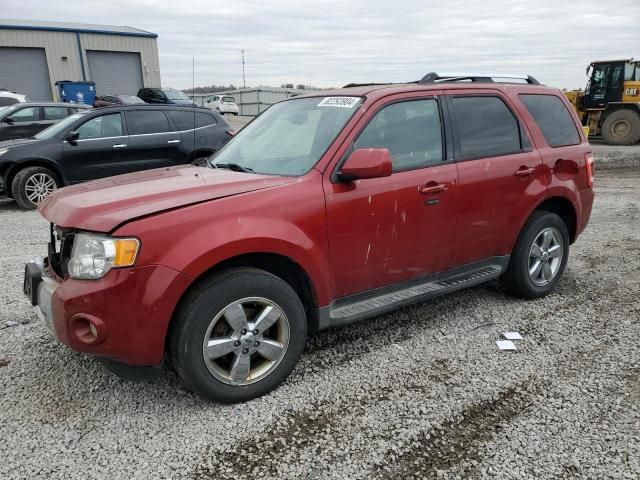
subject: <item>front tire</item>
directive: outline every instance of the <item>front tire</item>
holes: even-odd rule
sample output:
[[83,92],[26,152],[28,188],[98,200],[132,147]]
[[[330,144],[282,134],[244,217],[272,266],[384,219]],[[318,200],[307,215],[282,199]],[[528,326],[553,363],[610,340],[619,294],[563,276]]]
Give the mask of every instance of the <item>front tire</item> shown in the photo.
[[535,211],[524,227],[512,253],[508,269],[502,277],[501,282],[507,291],[523,298],[532,299],[543,297],[552,291],[562,276],[568,259],[570,238],[566,224],[557,214],[545,211]]
[[41,201],[62,185],[59,178],[55,173],[48,169],[43,167],[28,167],[19,171],[15,176],[11,185],[13,197],[21,208],[29,210],[36,209]]
[[261,270],[250,268],[238,268],[222,272],[206,279],[185,297],[176,315],[169,335],[169,349],[175,368],[185,383],[200,395],[211,400],[226,403],[243,402],[263,395],[274,389],[286,379],[297,363],[303,351],[307,332],[307,323],[304,307],[294,290],[280,278]]
[[614,145],[631,145],[637,143],[640,139],[640,115],[636,112],[629,109],[620,109],[609,114],[605,119],[602,126],[602,134],[607,144]]

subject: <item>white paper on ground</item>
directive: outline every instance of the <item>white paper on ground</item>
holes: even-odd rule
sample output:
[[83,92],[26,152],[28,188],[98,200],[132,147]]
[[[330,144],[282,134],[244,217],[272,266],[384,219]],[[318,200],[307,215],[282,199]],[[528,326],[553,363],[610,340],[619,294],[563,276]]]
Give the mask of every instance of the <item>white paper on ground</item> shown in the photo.
[[503,335],[506,339],[511,340],[521,340],[524,338],[517,332],[503,332]]
[[505,351],[516,351],[517,349],[514,343],[510,340],[498,340],[500,341],[496,341],[496,343],[499,349]]

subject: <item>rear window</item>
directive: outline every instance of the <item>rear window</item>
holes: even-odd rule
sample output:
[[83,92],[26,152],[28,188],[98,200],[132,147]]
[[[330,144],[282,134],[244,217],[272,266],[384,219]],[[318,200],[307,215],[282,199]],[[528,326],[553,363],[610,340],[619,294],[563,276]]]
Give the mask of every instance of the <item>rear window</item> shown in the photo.
[[488,96],[477,96],[475,97],[452,97],[452,103],[458,131],[461,159],[471,159],[507,155],[522,151],[519,123],[511,111],[500,98]]
[[545,139],[549,146],[557,147],[580,144],[580,138],[574,122],[564,103],[557,96],[549,95],[519,94],[520,99],[534,119],[541,130]]
[[222,102],[230,103],[234,103],[235,101],[234,97],[226,96],[224,97],[222,97]]
[[198,112],[196,115],[196,127],[202,127],[216,124],[216,120],[212,114]]
[[166,115],[161,111],[154,111],[150,110],[144,111],[140,111],[133,111],[127,112],[127,122],[130,134],[135,135],[157,133],[167,132],[171,130]]

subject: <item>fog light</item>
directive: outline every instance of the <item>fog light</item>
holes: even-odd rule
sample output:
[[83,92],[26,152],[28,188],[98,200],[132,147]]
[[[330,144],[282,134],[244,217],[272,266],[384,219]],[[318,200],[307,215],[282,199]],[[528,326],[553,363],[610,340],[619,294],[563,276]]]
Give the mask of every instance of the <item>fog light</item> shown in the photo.
[[96,345],[103,342],[106,338],[107,335],[106,326],[102,320],[95,316],[88,314],[76,314],[71,318],[69,326],[74,337],[79,341],[88,345]]

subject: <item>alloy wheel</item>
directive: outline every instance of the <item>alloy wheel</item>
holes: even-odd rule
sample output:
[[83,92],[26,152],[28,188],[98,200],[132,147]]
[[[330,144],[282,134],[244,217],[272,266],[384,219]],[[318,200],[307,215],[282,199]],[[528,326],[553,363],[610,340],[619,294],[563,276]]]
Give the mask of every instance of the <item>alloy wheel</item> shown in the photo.
[[558,230],[554,228],[546,228],[537,235],[530,248],[528,268],[529,277],[536,286],[544,286],[550,283],[555,278],[559,271],[562,263],[563,254],[564,250],[562,237]]
[[289,343],[290,331],[289,322],[283,310],[271,300],[260,297],[248,297],[233,302],[216,315],[209,325],[204,338],[202,350],[205,363],[210,373],[217,379],[229,385],[239,386],[252,384],[264,378],[274,371],[285,355]]
[[54,179],[49,175],[45,173],[36,173],[28,178],[25,184],[25,193],[28,200],[37,205],[47,196],[57,189],[57,185]]

